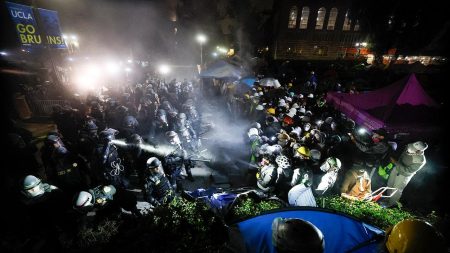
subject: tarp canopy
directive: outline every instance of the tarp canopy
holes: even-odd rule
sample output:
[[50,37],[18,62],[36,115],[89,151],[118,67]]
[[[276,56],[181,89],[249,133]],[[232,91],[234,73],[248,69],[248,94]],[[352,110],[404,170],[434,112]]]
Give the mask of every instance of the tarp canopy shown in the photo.
[[200,77],[207,78],[231,78],[240,79],[243,75],[243,70],[240,68],[223,60],[218,60],[220,61],[215,62],[211,65],[207,67],[208,68],[200,73]]
[[407,77],[378,90],[361,94],[351,94],[335,92],[328,92],[326,100],[338,110],[342,112],[359,124],[371,130],[384,128],[391,133],[405,132],[412,133],[430,133],[438,129],[434,123],[438,121],[437,115],[438,109],[438,105],[424,90],[414,74],[412,74]]
[[272,232],[271,225],[273,220],[278,217],[287,218],[299,218],[311,222],[323,233],[325,242],[325,253],[350,252],[379,252],[378,243],[382,242],[384,237],[384,231],[376,227],[367,224],[352,217],[339,213],[335,211],[318,208],[297,207],[295,208],[283,209],[268,213],[263,214],[237,223],[236,225],[244,240],[247,252],[276,252],[272,244]]

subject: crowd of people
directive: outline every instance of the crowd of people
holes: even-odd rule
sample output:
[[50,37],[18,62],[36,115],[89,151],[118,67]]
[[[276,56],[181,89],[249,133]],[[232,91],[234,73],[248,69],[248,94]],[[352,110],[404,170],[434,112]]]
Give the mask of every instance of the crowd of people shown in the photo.
[[[413,142],[404,147],[399,147],[395,139],[383,128],[370,131],[359,126],[344,114],[327,105],[324,94],[316,93],[317,85],[307,81],[300,92],[292,84],[265,86],[256,82],[253,88],[242,96],[231,100],[239,101],[239,112],[254,121],[248,131],[248,141],[251,154],[249,158],[249,178],[256,180],[255,186],[266,192],[277,195],[292,205],[305,206],[316,206],[315,197],[327,194],[339,194],[345,198],[372,201],[378,196],[373,196],[373,191],[385,187],[383,198],[379,203],[387,207],[396,205],[400,198],[403,190],[411,179],[426,163],[424,152],[428,146],[424,141]],[[398,152],[403,150],[397,160]]]
[[[18,162],[13,170],[7,172],[5,185],[12,197],[17,192],[21,197],[13,199],[30,225],[38,230],[45,227],[48,238],[69,227],[89,226],[94,219],[126,214],[132,217],[140,217],[156,206],[165,206],[184,191],[183,183],[185,179],[195,181],[191,171],[201,152],[202,147],[201,136],[207,129],[198,109],[201,91],[197,82],[172,80],[168,82],[148,76],[143,82],[128,86],[122,91],[121,96],[89,95],[85,100],[62,106],[54,106],[52,119],[57,127],[41,139],[43,143],[39,150],[30,134],[11,123],[9,134],[9,156]],[[377,201],[382,195],[373,195],[373,190],[384,187],[392,191],[388,198],[384,198],[379,202],[387,208],[396,205],[404,189],[411,179],[426,163],[424,152],[429,145],[419,140],[397,149],[404,150],[398,157],[396,145],[384,128],[370,132],[357,126],[354,121],[327,105],[325,95],[317,92],[317,77],[313,74],[310,80],[300,90],[291,83],[283,85],[265,86],[256,82],[250,90],[242,94],[233,93],[229,98],[229,111],[236,117],[247,118],[251,124],[247,132],[249,157],[247,167],[241,169],[247,172],[247,183],[271,196],[276,196],[293,206],[317,206],[316,197],[331,194],[338,194],[351,200]],[[319,252],[324,245],[318,231],[317,247]],[[298,222],[311,229],[310,225]]]

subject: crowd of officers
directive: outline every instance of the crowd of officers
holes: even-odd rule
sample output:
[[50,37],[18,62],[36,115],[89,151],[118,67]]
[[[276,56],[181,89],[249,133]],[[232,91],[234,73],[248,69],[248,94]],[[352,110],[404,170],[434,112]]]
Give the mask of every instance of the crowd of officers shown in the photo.
[[[87,224],[88,217],[115,215],[124,211],[135,217],[152,208],[170,202],[176,194],[183,191],[183,179],[194,181],[191,170],[195,165],[195,159],[199,154],[201,146],[200,136],[205,129],[201,121],[201,116],[197,110],[198,94],[196,82],[172,80],[166,83],[161,80],[149,77],[141,84],[130,85],[123,91],[122,96],[90,95],[81,104],[78,99],[64,105],[54,105],[52,118],[57,128],[38,140],[31,138],[31,133],[19,127],[11,120],[8,133],[10,148],[8,154],[12,160],[17,161],[14,169],[5,173],[5,187],[13,196],[15,192],[20,192],[20,198],[19,209],[24,211],[24,217],[28,217],[36,227],[45,227],[59,219],[58,224],[70,223],[60,221],[68,219],[70,215],[61,215],[75,210],[72,215],[76,220],[81,217],[83,226]],[[137,204],[138,196],[146,205],[141,209]]]

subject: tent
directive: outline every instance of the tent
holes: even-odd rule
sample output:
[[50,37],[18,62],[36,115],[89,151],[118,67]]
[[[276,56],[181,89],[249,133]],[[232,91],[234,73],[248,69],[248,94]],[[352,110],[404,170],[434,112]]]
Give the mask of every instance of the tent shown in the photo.
[[240,68],[223,60],[215,61],[212,65],[208,66],[206,70],[205,70],[200,73],[200,77],[205,78],[229,78],[240,79],[243,75],[243,70]]
[[438,105],[424,90],[414,74],[412,74],[386,87],[373,91],[361,94],[350,94],[335,92],[328,92],[326,98],[327,102],[331,104],[338,110],[342,112],[359,124],[371,130],[384,128],[390,133],[408,133],[412,135],[422,134],[422,136],[432,134],[439,130],[436,123],[440,120],[437,118],[438,112]]
[[379,243],[382,243],[385,235],[382,229],[369,225],[350,216],[334,211],[326,209],[309,207],[292,207],[290,208],[276,210],[272,212],[267,212],[255,217],[237,223],[233,226],[237,228],[238,232],[242,237],[238,243],[245,246],[248,252],[276,252],[272,244],[272,232],[271,225],[273,220],[278,217],[287,218],[299,218],[310,222],[320,229],[324,236],[325,244],[325,253],[348,252],[379,252]]

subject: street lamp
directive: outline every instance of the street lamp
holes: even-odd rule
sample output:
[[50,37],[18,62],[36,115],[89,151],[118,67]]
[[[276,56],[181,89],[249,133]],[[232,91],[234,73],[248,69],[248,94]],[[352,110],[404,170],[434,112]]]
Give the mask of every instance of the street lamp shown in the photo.
[[196,38],[198,42],[199,42],[201,47],[200,48],[201,50],[200,55],[201,65],[203,65],[203,44],[207,41],[207,37],[203,34],[198,34]]

